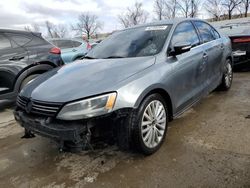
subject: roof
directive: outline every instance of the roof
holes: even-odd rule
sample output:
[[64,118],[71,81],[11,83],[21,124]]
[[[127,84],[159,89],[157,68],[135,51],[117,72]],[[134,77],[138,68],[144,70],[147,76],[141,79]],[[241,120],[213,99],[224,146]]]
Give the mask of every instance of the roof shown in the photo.
[[168,19],[164,20],[156,21],[149,23],[142,24],[127,28],[125,30],[127,29],[140,27],[149,26],[153,26],[167,24],[171,24],[176,25],[181,22],[184,21],[202,21],[207,22],[205,21],[200,19],[194,18],[176,18],[172,19]]
[[1,29],[0,27],[0,32],[8,32],[22,34],[32,34],[41,35],[41,33],[37,32],[28,31],[22,30],[6,29]]

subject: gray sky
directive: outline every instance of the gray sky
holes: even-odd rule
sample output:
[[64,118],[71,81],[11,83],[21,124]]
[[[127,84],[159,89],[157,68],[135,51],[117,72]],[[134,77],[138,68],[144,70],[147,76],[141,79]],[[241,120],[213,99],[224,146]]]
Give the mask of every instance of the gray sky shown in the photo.
[[[102,32],[108,32],[112,31],[121,27],[117,19],[117,15],[120,14],[126,10],[126,7],[131,6],[137,1],[134,0],[1,0],[0,3],[0,28],[9,28],[22,29],[26,26],[35,23],[43,24],[47,20],[55,24],[65,24],[70,25],[75,23],[79,14],[87,11],[96,14],[104,25]],[[137,2],[143,2],[144,9],[149,12],[152,17],[153,9],[153,0],[140,0]]]

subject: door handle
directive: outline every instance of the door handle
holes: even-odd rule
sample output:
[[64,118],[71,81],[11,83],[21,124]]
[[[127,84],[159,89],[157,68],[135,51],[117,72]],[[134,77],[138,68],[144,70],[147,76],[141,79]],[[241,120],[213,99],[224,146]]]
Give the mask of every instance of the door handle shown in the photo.
[[203,56],[204,59],[207,59],[208,57],[207,53],[204,53]]
[[224,45],[222,43],[220,47],[223,51],[224,49]]
[[13,56],[13,57],[8,60],[14,61],[17,61],[25,58],[23,57],[25,56]]
[[72,52],[76,52],[78,50],[74,49],[73,48]]

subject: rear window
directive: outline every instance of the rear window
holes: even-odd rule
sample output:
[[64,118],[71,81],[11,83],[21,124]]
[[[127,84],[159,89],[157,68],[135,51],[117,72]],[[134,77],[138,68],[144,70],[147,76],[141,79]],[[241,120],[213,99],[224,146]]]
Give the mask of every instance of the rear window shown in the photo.
[[27,43],[27,46],[34,46],[45,45],[49,44],[47,41],[40,36],[33,35],[32,38],[31,42]]
[[31,41],[32,39],[28,37],[23,35],[19,35],[8,33],[7,32],[8,37],[13,41],[12,43],[13,47],[23,46]]
[[11,48],[11,44],[9,40],[9,39],[2,35],[0,35],[0,47],[1,51],[3,49]]

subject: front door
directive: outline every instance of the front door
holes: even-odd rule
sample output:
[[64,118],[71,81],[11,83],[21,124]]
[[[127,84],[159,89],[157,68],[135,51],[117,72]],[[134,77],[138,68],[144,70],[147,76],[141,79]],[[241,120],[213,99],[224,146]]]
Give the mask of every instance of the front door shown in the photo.
[[190,21],[186,21],[179,24],[176,28],[174,32],[173,36],[171,40],[170,48],[173,48],[174,45],[179,42],[186,42],[191,44],[192,46],[191,50],[176,56],[177,57],[169,57],[172,62],[174,72],[173,77],[173,81],[178,84],[172,85],[172,89],[176,95],[173,96],[176,109],[177,113],[183,110],[197,100],[202,94],[206,86],[206,82],[207,74],[206,76],[207,63],[207,59],[205,55],[204,48],[200,44],[200,40],[195,29],[193,25]]

